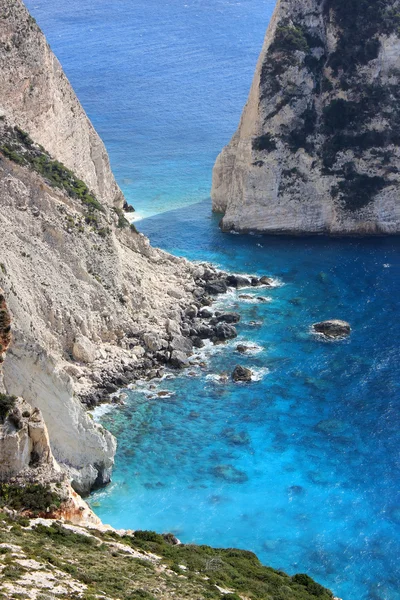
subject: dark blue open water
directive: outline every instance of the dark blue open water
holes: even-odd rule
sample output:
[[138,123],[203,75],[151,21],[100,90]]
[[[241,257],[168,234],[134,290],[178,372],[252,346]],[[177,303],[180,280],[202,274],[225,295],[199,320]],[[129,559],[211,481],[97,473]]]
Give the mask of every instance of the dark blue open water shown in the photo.
[[[112,165],[122,189],[144,219],[137,225],[157,245],[188,258],[212,261],[229,270],[274,275],[283,285],[270,290],[241,290],[268,299],[265,303],[240,299],[233,292],[223,300],[225,306],[240,310],[239,340],[257,345],[253,354],[243,357],[234,352],[237,342],[204,351],[208,366],[194,366],[188,374],[131,390],[127,405],[104,415],[101,420],[117,435],[119,443],[113,485],[92,497],[93,506],[102,519],[117,527],[173,531],[184,541],[253,549],[265,563],[292,573],[306,571],[346,600],[399,600],[400,513],[399,494],[399,345],[400,239],[383,238],[367,240],[269,238],[220,234],[217,217],[212,217],[208,198],[213,160],[236,128],[274,2],[258,0],[129,0],[89,1],[28,0],[27,4],[43,28],[110,153]],[[309,333],[310,323],[331,317],[349,319],[354,330],[349,340],[327,344]],[[232,370],[238,362],[252,368],[260,379],[249,385],[224,384],[215,376]],[[155,396],[161,390],[172,392],[167,398]]]

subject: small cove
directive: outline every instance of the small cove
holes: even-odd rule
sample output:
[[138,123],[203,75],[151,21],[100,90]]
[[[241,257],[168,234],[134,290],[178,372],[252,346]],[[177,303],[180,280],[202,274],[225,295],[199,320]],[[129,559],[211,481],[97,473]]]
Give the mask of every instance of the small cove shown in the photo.
[[[272,275],[285,284],[278,288],[229,292],[219,303],[230,310],[238,310],[242,316],[237,340],[204,351],[208,367],[195,366],[187,373],[162,380],[152,391],[148,384],[131,391],[125,407],[112,410],[101,421],[117,435],[119,446],[112,487],[94,494],[94,507],[101,518],[117,527],[170,530],[184,541],[253,549],[264,563],[292,572],[308,572],[344,598],[398,598],[398,589],[393,577],[397,570],[399,518],[397,506],[398,448],[398,364],[397,323],[399,271],[397,239],[353,240],[310,238],[305,239],[228,236],[219,232],[216,217],[210,218],[208,201],[186,210],[181,209],[142,221],[140,228],[163,247],[194,259],[207,258],[230,270]],[[350,338],[340,342],[325,342],[308,331],[311,322],[333,316],[349,319],[354,329]],[[259,380],[247,385],[221,381],[219,375],[230,374],[237,363],[255,370]],[[256,344],[255,351],[244,356],[236,352],[237,344]],[[156,396],[159,390],[171,392],[166,398]],[[254,295],[254,301],[238,298],[244,294]],[[257,301],[258,295],[269,302]]]

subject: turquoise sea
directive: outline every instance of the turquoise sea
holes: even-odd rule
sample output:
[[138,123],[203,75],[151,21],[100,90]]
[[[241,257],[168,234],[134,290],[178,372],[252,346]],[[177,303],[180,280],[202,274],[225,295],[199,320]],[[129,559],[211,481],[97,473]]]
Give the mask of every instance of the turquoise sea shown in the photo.
[[[249,88],[266,27],[275,3],[269,0],[90,0],[86,1],[28,0],[27,4],[46,34],[107,148],[119,183],[141,219],[137,225],[154,243],[174,253],[197,260],[209,260],[231,271],[273,275],[281,285],[269,290],[242,290],[219,301],[242,314],[238,340],[223,346],[205,348],[190,372],[130,389],[126,405],[103,414],[101,421],[117,435],[119,446],[112,485],[92,496],[91,501],[102,520],[117,527],[172,531],[183,541],[245,548],[255,551],[263,562],[291,573],[306,571],[345,600],[400,600],[400,505],[399,482],[400,283],[399,238],[339,239],[223,235],[218,228],[218,216],[212,216],[209,195],[212,165],[220,149],[235,131]],[[349,340],[327,343],[310,333],[310,323],[332,317],[347,319],[354,329]],[[253,368],[259,380],[247,385],[219,379],[239,363]],[[235,346],[242,341],[255,346],[251,354],[239,356]]]

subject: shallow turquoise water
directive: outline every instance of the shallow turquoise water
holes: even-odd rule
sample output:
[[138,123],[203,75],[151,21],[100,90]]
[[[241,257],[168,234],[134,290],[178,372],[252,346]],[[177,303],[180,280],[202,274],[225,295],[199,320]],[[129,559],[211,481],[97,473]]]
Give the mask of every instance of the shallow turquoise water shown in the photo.
[[[348,240],[313,238],[301,239],[222,235],[217,218],[211,216],[208,198],[213,160],[235,130],[244,103],[273,2],[269,0],[116,0],[61,3],[53,0],[27,0],[108,148],[114,171],[126,195],[144,218],[138,227],[161,247],[196,260],[210,260],[233,271],[275,275],[284,285],[255,293],[270,299],[267,303],[245,302],[230,294],[224,303],[242,312],[238,338],[258,345],[259,352],[243,358],[235,353],[236,342],[207,353],[207,367],[191,368],[192,374],[159,382],[155,390],[131,390],[127,405],[103,416],[101,421],[117,434],[119,445],[112,486],[92,497],[100,518],[116,526],[174,531],[182,540],[253,549],[265,563],[292,573],[306,571],[346,600],[399,600],[399,409],[399,239]],[[310,323],[333,316],[351,321],[352,337],[339,343],[325,343],[309,333]],[[256,370],[261,380],[248,385],[221,384],[214,376],[231,371],[238,362]],[[161,400],[155,392],[168,389],[172,395]]]
[[[194,368],[191,375],[164,380],[152,391],[148,385],[130,392],[128,404],[105,415],[102,420],[119,438],[117,465],[112,486],[93,497],[100,518],[118,527],[145,528],[174,532],[184,541],[253,549],[264,562],[292,573],[306,571],[347,599],[399,599],[398,576],[400,513],[398,506],[399,391],[398,308],[400,241],[384,238],[373,240],[306,239],[227,236],[219,232],[215,217],[210,219],[208,202],[142,221],[141,228],[164,247],[195,259],[206,257],[231,270],[239,265],[243,272],[272,274],[285,285],[272,289],[239,291],[271,299],[265,303],[243,301],[233,292],[223,300],[225,306],[240,311],[239,340],[258,345],[259,352],[244,357],[235,352],[237,340],[211,352],[206,348],[207,368]],[[354,331],[348,340],[328,343],[309,333],[309,325],[314,322],[331,316],[350,320]],[[215,375],[230,373],[238,362],[254,369],[261,379],[249,385],[216,382]],[[229,465],[228,479],[238,477],[241,483],[220,478],[220,465]],[[154,394],[163,389],[173,395],[162,400]]]

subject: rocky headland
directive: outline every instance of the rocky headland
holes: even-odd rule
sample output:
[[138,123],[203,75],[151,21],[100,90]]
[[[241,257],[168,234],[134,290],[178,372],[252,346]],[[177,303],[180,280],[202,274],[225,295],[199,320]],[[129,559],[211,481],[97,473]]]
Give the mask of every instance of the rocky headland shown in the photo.
[[350,235],[391,234],[400,232],[399,126],[400,65],[399,4],[397,0],[372,1],[316,0],[278,0],[259,59],[247,104],[244,109],[238,130],[219,156],[214,167],[212,195],[214,211],[224,213],[221,225],[224,230],[244,232],[253,231],[280,234],[317,234]]

